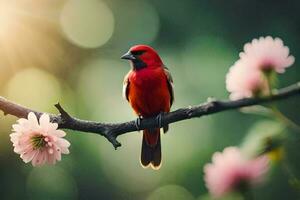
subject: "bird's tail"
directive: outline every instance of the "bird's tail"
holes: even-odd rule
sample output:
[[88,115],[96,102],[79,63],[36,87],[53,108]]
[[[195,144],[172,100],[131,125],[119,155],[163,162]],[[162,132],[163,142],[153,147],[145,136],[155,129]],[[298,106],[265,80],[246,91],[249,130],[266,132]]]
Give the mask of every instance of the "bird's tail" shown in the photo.
[[141,154],[141,159],[140,157],[141,165],[145,168],[151,166],[152,169],[158,170],[161,166],[161,148],[160,133],[160,129],[155,129],[151,130],[144,130],[143,133],[142,147]]

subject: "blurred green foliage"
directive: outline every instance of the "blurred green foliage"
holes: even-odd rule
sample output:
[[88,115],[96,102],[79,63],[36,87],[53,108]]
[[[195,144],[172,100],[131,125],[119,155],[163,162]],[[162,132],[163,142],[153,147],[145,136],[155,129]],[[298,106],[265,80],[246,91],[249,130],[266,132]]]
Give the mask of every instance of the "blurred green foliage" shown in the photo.
[[[188,0],[184,1],[158,0],[35,0],[0,0],[0,71],[1,95],[37,110],[48,112],[56,112],[53,105],[59,101],[72,115],[81,118],[106,122],[117,122],[131,120],[135,118],[127,102],[122,99],[121,91],[123,78],[129,69],[129,64],[118,59],[131,45],[144,43],[152,46],[157,50],[174,77],[176,101],[172,109],[201,103],[211,96],[220,99],[225,99],[229,96],[225,89],[225,76],[229,68],[236,60],[245,43],[260,36],[280,37],[290,49],[297,62],[284,74],[279,76],[279,87],[284,87],[299,80],[300,69],[297,60],[300,56],[300,30],[299,1],[285,1],[257,0],[253,1],[233,0],[224,1],[214,0]],[[46,200],[85,199],[165,199],[180,200],[209,198],[203,180],[203,165],[210,161],[211,155],[227,146],[240,145],[249,131],[253,134],[255,124],[265,119],[272,120],[268,117],[243,114],[237,111],[230,111],[202,118],[172,124],[169,133],[162,136],[163,166],[158,172],[140,168],[139,159],[141,140],[141,133],[132,133],[121,136],[119,140],[124,145],[116,151],[106,139],[97,135],[68,131],[67,139],[71,142],[71,153],[55,166],[35,168],[22,162],[14,152],[8,135],[16,118],[9,116],[0,118],[0,198],[5,200],[22,199]],[[289,176],[278,162],[273,168],[267,183],[254,191],[255,199],[298,199],[300,191],[289,184]],[[299,133],[286,129],[289,138],[286,142],[286,158],[291,169],[296,177],[300,177]],[[296,122],[300,123],[300,97],[295,97],[276,104],[284,113]],[[265,123],[261,131],[275,128]],[[242,199],[238,195],[228,199]]]

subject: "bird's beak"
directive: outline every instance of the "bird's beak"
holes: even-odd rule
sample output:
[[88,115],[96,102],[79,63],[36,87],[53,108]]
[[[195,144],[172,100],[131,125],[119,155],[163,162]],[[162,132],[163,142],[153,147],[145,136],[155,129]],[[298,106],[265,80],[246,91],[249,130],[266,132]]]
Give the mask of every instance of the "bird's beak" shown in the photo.
[[135,60],[136,59],[134,55],[129,51],[120,58],[122,59],[131,60]]

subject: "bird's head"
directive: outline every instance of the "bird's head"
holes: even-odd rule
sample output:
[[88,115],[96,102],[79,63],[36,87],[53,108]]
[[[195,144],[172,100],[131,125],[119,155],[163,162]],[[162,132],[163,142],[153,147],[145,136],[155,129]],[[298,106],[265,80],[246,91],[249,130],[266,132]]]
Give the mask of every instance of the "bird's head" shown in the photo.
[[131,61],[132,62],[132,66],[134,70],[137,70],[148,67],[150,68],[161,67],[163,66],[163,63],[161,59],[157,53],[152,47],[145,45],[138,45],[131,47],[128,52],[121,57],[121,59],[126,59]]

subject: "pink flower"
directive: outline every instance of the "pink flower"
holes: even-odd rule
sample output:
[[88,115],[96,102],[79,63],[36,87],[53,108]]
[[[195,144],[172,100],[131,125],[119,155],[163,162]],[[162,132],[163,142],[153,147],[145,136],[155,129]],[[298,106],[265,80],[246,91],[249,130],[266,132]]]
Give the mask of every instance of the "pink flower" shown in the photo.
[[213,196],[218,198],[231,191],[238,190],[240,187],[253,185],[262,181],[268,169],[268,160],[266,156],[262,156],[255,159],[248,159],[244,157],[238,148],[234,147],[229,147],[225,149],[222,154],[218,152],[213,155],[212,159],[212,163],[204,165],[204,170],[205,176],[204,178],[208,189]]
[[275,70],[278,73],[284,73],[285,69],[293,64],[295,60],[293,56],[289,55],[289,48],[283,44],[283,41],[279,38],[274,39],[269,36],[265,37],[261,37],[258,39],[253,39],[251,43],[244,44],[244,52],[239,53],[242,60],[247,60],[247,63],[251,63],[251,66],[263,71]]
[[227,75],[226,76],[226,86],[227,90],[231,93],[230,95],[230,99],[234,100],[238,99],[251,97],[264,94],[267,94],[268,90],[268,86],[267,82],[265,78],[261,72],[250,67],[246,67],[251,63],[247,63],[247,60],[238,60],[230,69]]
[[226,80],[226,86],[227,90],[231,93],[230,98],[234,100],[242,98],[249,97],[264,95],[268,95],[268,89],[269,85],[272,85],[272,82],[268,83],[270,75],[263,72],[269,72],[274,71],[278,73],[283,73],[285,69],[293,64],[295,60],[293,56],[289,55],[289,51],[288,47],[284,46],[282,40],[278,38],[273,39],[273,38],[269,36],[267,37],[261,37],[258,39],[253,39],[251,43],[245,44],[244,48],[244,52],[240,52],[240,58],[230,69],[227,75]]
[[60,161],[61,159],[61,154],[69,154],[68,148],[70,144],[67,140],[63,138],[66,134],[63,130],[57,130],[58,124],[56,123],[51,123],[49,116],[50,115],[44,114],[40,117],[39,122],[36,116],[33,112],[30,112],[27,119],[22,118],[17,121],[18,123],[13,125],[13,132],[10,136],[12,143],[13,141],[14,151],[19,154],[22,159],[25,163],[32,161],[32,166],[38,166],[43,165],[46,163],[51,164],[55,164],[57,160]]

